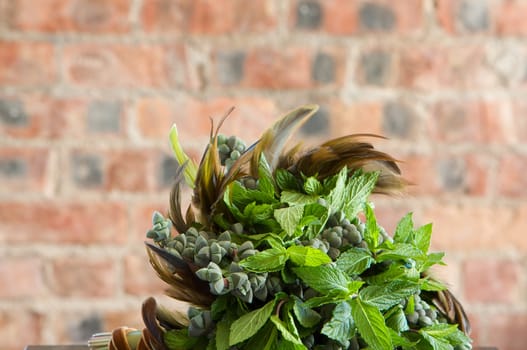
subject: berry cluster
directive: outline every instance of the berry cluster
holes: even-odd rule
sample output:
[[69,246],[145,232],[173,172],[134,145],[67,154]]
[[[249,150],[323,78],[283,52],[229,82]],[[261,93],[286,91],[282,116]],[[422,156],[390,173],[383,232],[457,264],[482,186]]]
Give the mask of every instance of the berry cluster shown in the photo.
[[225,135],[219,134],[217,138],[218,152],[219,152],[221,164],[225,166],[227,169],[239,158],[241,154],[245,151],[246,147],[245,143],[240,139],[235,136],[226,137]]

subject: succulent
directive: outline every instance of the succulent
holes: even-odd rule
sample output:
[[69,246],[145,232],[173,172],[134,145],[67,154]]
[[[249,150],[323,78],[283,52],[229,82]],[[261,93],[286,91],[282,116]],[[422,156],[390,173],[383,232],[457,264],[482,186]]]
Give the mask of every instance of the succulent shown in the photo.
[[[350,135],[327,141],[316,147],[304,150],[298,145],[286,150],[284,145],[290,134],[317,111],[317,106],[308,105],[293,110],[277,122],[249,148],[235,136],[222,136],[215,129],[198,167],[184,152],[174,127],[171,138],[179,165],[170,197],[170,210],[166,217],[160,213],[154,213],[147,248],[151,264],[158,274],[169,286],[168,295],[191,305],[186,315],[174,314],[159,306],[150,297],[142,307],[146,327],[140,341],[157,350],[200,349],[375,349],[470,349],[469,323],[461,305],[443,284],[429,276],[428,271],[433,265],[442,264],[443,253],[430,252],[431,225],[415,228],[411,213],[402,218],[394,232],[390,235],[378,222],[368,195],[372,193],[392,194],[402,191],[405,184],[395,160],[363,140],[361,135]],[[181,189],[185,182],[193,189],[192,203],[183,215],[180,199]]]

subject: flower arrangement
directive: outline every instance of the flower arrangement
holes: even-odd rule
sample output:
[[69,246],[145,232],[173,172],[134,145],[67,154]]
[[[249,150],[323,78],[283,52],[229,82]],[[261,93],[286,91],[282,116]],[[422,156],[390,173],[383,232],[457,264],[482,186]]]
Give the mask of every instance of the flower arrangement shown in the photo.
[[[183,152],[175,126],[171,131],[170,138],[179,165],[170,197],[170,209],[167,217],[157,212],[153,214],[153,226],[146,236],[152,240],[146,243],[151,264],[161,279],[169,285],[167,295],[190,304],[187,314],[169,311],[150,298],[143,303],[142,313],[146,328],[142,331],[123,328],[115,330],[111,336],[95,335],[90,342],[91,348],[172,350],[187,349],[255,349],[470,349],[469,323],[461,305],[443,284],[428,275],[429,267],[442,263],[443,253],[430,252],[431,225],[414,228],[411,213],[402,218],[393,234],[389,234],[379,225],[369,198],[371,193],[391,194],[402,191],[405,184],[395,160],[362,139],[373,135],[350,135],[327,141],[316,147],[305,150],[299,145],[286,148],[288,138],[298,127],[316,112],[318,106],[308,105],[294,109],[279,120],[248,148],[238,137],[219,135],[220,126],[211,131],[210,141],[199,164],[195,163]],[[193,189],[192,204],[182,211],[181,190],[185,183]]]

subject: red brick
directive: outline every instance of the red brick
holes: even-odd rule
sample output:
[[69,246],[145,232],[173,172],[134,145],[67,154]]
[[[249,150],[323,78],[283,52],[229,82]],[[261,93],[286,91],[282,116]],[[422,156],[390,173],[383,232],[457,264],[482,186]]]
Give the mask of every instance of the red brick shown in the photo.
[[502,303],[513,304],[520,301],[522,297],[520,284],[522,272],[518,261],[508,260],[502,260],[498,258],[491,259],[487,258],[476,258],[464,262],[463,267],[463,276],[465,291],[465,296],[470,303]]
[[429,125],[431,136],[436,139],[442,142],[453,143],[466,143],[470,142],[481,143],[492,143],[505,142],[510,140],[510,133],[513,132],[506,122],[505,111],[507,106],[505,102],[500,101],[470,100],[443,100],[436,103],[432,108],[431,114],[429,117]]
[[[402,33],[409,33],[418,30],[422,25],[422,0],[406,0],[394,2],[387,0],[362,1],[330,0],[328,1],[320,1],[322,15],[318,29],[333,35],[346,35],[382,31]],[[384,23],[385,30],[377,30],[362,26],[360,22],[369,20],[365,18],[360,19],[360,8],[366,4],[374,4],[374,6],[380,6],[393,15],[393,23]],[[298,23],[297,10],[299,1],[295,1],[292,5],[290,12],[291,24]]]
[[270,0],[260,1],[228,0],[211,2],[204,0],[154,0],[145,2],[142,11],[142,22],[146,30],[150,32],[173,33],[186,33],[216,35],[227,34],[235,32],[249,33],[254,32],[266,32],[275,28],[277,24],[277,5]]
[[509,197],[522,198],[527,198],[527,179],[525,175],[527,171],[527,156],[523,155],[507,154],[501,157],[498,167],[499,170],[498,175],[498,189],[502,195]]
[[51,273],[51,286],[55,294],[62,297],[74,297],[93,298],[110,297],[118,294],[119,286],[117,280],[117,271],[116,262],[107,258],[85,258],[69,256],[71,257],[57,258],[52,262]]
[[[257,48],[247,53],[244,69],[244,76],[241,85],[248,88],[283,89],[305,89],[313,86],[311,75],[311,67],[312,53],[307,48],[288,48],[284,49],[264,48]],[[295,66],[295,70],[290,68]]]
[[154,186],[149,182],[149,174],[153,172],[153,167],[150,163],[151,157],[148,152],[131,150],[117,152],[112,152],[107,159],[107,179],[105,187],[106,192],[111,190],[137,192],[146,191]]
[[432,222],[434,229],[432,240],[435,248],[442,251],[451,251],[466,252],[467,250],[474,251],[505,252],[527,252],[527,242],[524,238],[524,233],[526,229],[525,220],[527,213],[527,206],[513,207],[515,206],[495,205],[488,206],[482,205],[476,205],[450,204],[440,201],[429,207],[425,208],[421,218],[415,222]]
[[141,255],[129,255],[125,257],[124,280],[124,289],[127,294],[146,297],[155,294],[160,295],[169,286],[161,280],[155,271],[151,266],[148,260],[146,252]]
[[469,1],[449,0],[440,0],[436,2],[436,11],[439,24],[449,33],[489,33],[492,29],[493,15],[493,8],[489,6],[489,2],[476,0]]
[[0,298],[16,299],[41,296],[45,294],[45,289],[43,279],[44,268],[41,259],[28,256],[21,256],[13,257],[5,256],[0,259]]
[[2,98],[5,103],[18,104],[25,122],[17,125],[0,124],[0,133],[13,138],[69,138],[67,137],[76,138],[83,136],[84,127],[83,122],[87,102],[79,99],[58,99],[43,95],[19,95],[16,97],[8,97]]
[[527,2],[520,0],[502,0],[499,4],[496,14],[497,19],[496,28],[498,33],[502,35],[520,35],[522,36],[527,35],[527,24],[525,20],[525,15],[527,12]]
[[489,321],[487,337],[487,345],[491,345],[501,350],[524,350],[527,343],[527,332],[524,331],[527,329],[527,312],[503,313],[494,314],[489,317]]
[[128,30],[130,26],[129,19],[129,13],[131,4],[131,0],[77,0],[73,1],[63,0],[42,0],[37,3],[30,0],[16,0],[11,2],[11,7],[10,12],[14,15],[10,22],[11,28],[24,31],[37,31],[50,32],[69,31],[78,32],[82,31],[94,33],[109,32],[124,32]]
[[85,203],[44,201],[34,202],[19,202],[1,201],[0,206],[0,242],[17,244],[38,243],[46,243],[59,245],[68,244],[98,244],[102,243],[113,244],[123,243],[128,230],[126,209],[123,204],[108,202],[89,202]]
[[440,89],[473,89],[475,85],[479,88],[489,88],[496,87],[501,85],[500,77],[493,71],[489,70],[486,58],[486,53],[483,46],[479,46],[475,45],[453,45],[449,46],[441,45],[423,45],[415,47],[408,47],[401,50],[398,68],[399,72],[398,84],[402,87],[427,91],[434,91]]
[[0,194],[31,193],[47,193],[51,184],[50,168],[51,158],[49,150],[45,149],[19,148],[11,148],[5,147],[0,149],[0,178],[3,184],[0,188]]
[[211,123],[209,118],[212,117],[217,125],[220,119],[231,107],[236,107],[231,116],[226,121],[220,132],[229,135],[239,135],[249,143],[259,137],[262,131],[271,125],[274,119],[278,117],[275,104],[270,99],[262,98],[219,98],[208,100],[189,99],[182,101],[174,101],[156,97],[152,98],[144,98],[136,102],[137,125],[142,136],[149,139],[168,140],[168,135],[172,124],[176,123],[182,144],[185,150],[194,146],[198,156],[197,162],[209,138]]
[[481,196],[488,193],[489,159],[478,155],[448,155],[436,156],[414,154],[412,155],[400,155],[398,159],[401,159],[400,167],[404,178],[408,180],[410,184],[407,191],[412,195],[433,195],[435,196],[443,194],[450,196],[454,193],[473,196]]
[[[131,210],[131,235],[130,235],[133,246],[137,247],[141,251],[143,251],[143,242],[147,240],[146,236],[146,232],[152,228],[152,216],[155,210],[161,213],[166,217],[168,213],[169,201],[168,195],[166,199],[159,203],[133,204]],[[182,203],[187,203],[184,205],[185,211],[190,201],[191,192],[187,190],[182,195]]]
[[512,109],[513,115],[513,133],[516,137],[514,138],[515,142],[523,143],[523,144],[527,143],[527,102],[523,99],[520,99],[513,101],[513,105]]
[[[331,135],[337,136],[341,136],[349,134],[367,133],[379,135],[382,135],[382,105],[377,102],[372,102],[358,101],[351,104],[342,103],[337,100],[330,100],[328,103],[330,110]],[[370,141],[375,142],[375,139],[370,139]]]
[[8,350],[23,349],[26,345],[33,344],[39,344],[42,340],[43,328],[45,327],[44,318],[41,314],[22,308],[17,308],[9,311],[4,310],[0,311],[0,337],[2,340],[2,348]]
[[57,79],[57,67],[55,61],[55,54],[53,46],[48,43],[34,42],[28,43],[0,41],[0,86],[15,86],[26,87],[47,86],[52,84]]
[[131,45],[121,44],[117,45],[99,44],[81,44],[79,45],[69,45],[64,48],[64,67],[67,83],[79,87],[89,87],[106,88],[113,87],[130,88],[134,87],[153,88],[167,87],[176,84],[173,72],[180,67],[185,66],[182,51],[176,48],[171,48],[155,45]]

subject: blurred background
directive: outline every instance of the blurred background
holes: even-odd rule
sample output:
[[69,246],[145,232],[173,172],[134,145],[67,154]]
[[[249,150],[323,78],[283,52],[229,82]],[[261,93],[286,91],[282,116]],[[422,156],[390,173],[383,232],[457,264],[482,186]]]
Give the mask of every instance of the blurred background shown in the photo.
[[386,135],[389,140],[374,140],[376,146],[400,159],[404,175],[414,184],[405,196],[374,198],[380,223],[390,231],[405,213],[413,210],[416,223],[434,222],[433,247],[446,253],[448,266],[438,269],[436,275],[446,280],[465,306],[472,321],[476,345],[494,345],[503,350],[527,348],[527,42],[527,1],[516,0],[129,0],[0,0],[0,349],[20,349],[27,344],[61,344],[85,342],[92,333],[125,325],[141,328],[140,305],[147,296],[161,296],[164,288],[147,262],[143,244],[153,210],[167,210],[168,192],[176,166],[166,137],[172,124],[177,123],[185,149],[198,160],[208,138],[211,117],[218,120],[231,105],[236,108],[222,130],[227,134],[238,134],[249,143],[285,111],[304,103],[320,103],[321,111],[297,135],[308,143],[323,138],[361,132]]

